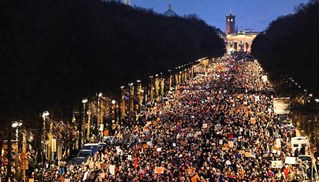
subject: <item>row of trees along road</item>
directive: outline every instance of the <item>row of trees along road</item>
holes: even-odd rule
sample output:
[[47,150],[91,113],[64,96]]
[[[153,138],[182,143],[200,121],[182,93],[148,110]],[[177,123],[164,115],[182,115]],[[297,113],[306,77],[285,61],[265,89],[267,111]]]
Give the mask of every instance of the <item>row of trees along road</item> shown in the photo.
[[214,57],[223,55],[225,51],[224,41],[218,36],[214,27],[209,26],[204,22],[192,16],[186,17],[166,17],[152,11],[140,8],[127,6],[115,3],[106,3],[99,0],[18,0],[11,1],[5,0],[0,0],[0,59],[1,63],[0,70],[0,123],[11,121],[15,119],[32,120],[45,110],[55,111],[51,116],[59,117],[68,116],[71,108],[84,97],[95,94],[98,90],[104,92],[111,90],[117,90],[121,85],[137,79],[143,79],[153,74],[165,71],[205,56]]
[[266,30],[258,35],[254,40],[252,46],[252,54],[259,60],[266,71],[274,78],[279,78],[287,75],[306,88],[317,95],[319,94],[319,86],[318,82],[319,74],[319,41],[318,37],[319,33],[319,0],[311,0],[306,4],[301,4],[295,8],[295,12],[296,13],[280,17],[272,22]]

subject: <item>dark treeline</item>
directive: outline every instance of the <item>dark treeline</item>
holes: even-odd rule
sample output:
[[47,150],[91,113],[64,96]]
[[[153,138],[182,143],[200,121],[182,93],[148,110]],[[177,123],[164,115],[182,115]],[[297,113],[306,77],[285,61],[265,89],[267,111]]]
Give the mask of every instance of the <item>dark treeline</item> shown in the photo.
[[271,23],[267,29],[256,37],[252,45],[252,53],[261,63],[265,70],[269,72],[272,77],[281,78],[286,75],[293,78],[304,88],[306,88],[312,92],[319,94],[319,86],[318,82],[319,74],[319,40],[317,36],[319,35],[319,4],[317,0],[312,0],[305,4],[301,4],[295,9],[295,13],[293,14],[281,17]]
[[74,106],[75,102],[80,102],[82,98],[94,94],[99,91],[117,90],[120,85],[139,79],[144,79],[153,74],[166,71],[179,65],[193,61],[204,56],[214,57],[222,55],[225,51],[224,41],[218,37],[215,28],[192,16],[187,18],[177,17],[166,17],[144,9],[131,7],[115,3],[107,3],[95,0],[1,0],[0,9],[0,114],[1,122],[21,118],[25,119],[34,117],[45,109],[62,110]]

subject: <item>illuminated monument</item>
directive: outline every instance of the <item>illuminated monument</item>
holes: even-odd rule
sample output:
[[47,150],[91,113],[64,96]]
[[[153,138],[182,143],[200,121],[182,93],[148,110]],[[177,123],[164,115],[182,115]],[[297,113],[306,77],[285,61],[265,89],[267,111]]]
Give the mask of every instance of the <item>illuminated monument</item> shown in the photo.
[[258,34],[257,32],[253,32],[251,29],[247,29],[240,31],[236,30],[235,27],[236,26],[235,21],[235,17],[230,11],[228,15],[226,15],[226,31],[225,29],[226,37],[226,44],[227,52],[230,53],[237,51],[250,52],[251,50],[251,45],[253,40]]

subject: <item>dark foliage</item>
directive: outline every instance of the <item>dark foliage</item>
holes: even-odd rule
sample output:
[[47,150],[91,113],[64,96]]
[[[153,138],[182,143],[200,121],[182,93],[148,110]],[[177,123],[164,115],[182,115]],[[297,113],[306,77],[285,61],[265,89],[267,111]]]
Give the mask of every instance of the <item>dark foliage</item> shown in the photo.
[[0,104],[0,120],[11,120],[15,118],[26,118],[38,117],[37,114],[48,108],[57,112],[66,110],[85,96],[93,95],[98,91],[116,90],[121,85],[137,79],[143,79],[152,74],[166,71],[174,67],[205,56],[213,57],[222,55],[225,51],[224,42],[216,35],[216,29],[193,17],[187,18],[175,17],[169,18],[144,9],[131,7],[115,3],[107,3],[95,0],[1,0],[0,7]]
[[256,37],[252,45],[252,53],[261,63],[267,72],[274,77],[279,78],[287,75],[312,92],[319,94],[319,87],[318,83],[319,73],[319,41],[318,37],[319,31],[319,5],[318,1],[313,0],[306,4],[302,4],[297,7],[294,14],[281,17],[271,23],[267,29]]

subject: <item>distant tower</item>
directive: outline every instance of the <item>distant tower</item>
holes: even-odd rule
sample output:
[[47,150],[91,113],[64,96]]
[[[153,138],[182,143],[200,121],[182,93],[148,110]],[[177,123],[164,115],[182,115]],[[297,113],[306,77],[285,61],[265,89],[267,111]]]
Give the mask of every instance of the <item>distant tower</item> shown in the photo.
[[124,0],[124,4],[130,6],[131,2],[130,4],[130,0]]
[[229,15],[226,16],[226,29],[225,33],[228,34],[235,33],[235,16],[231,14],[231,8],[229,14]]

